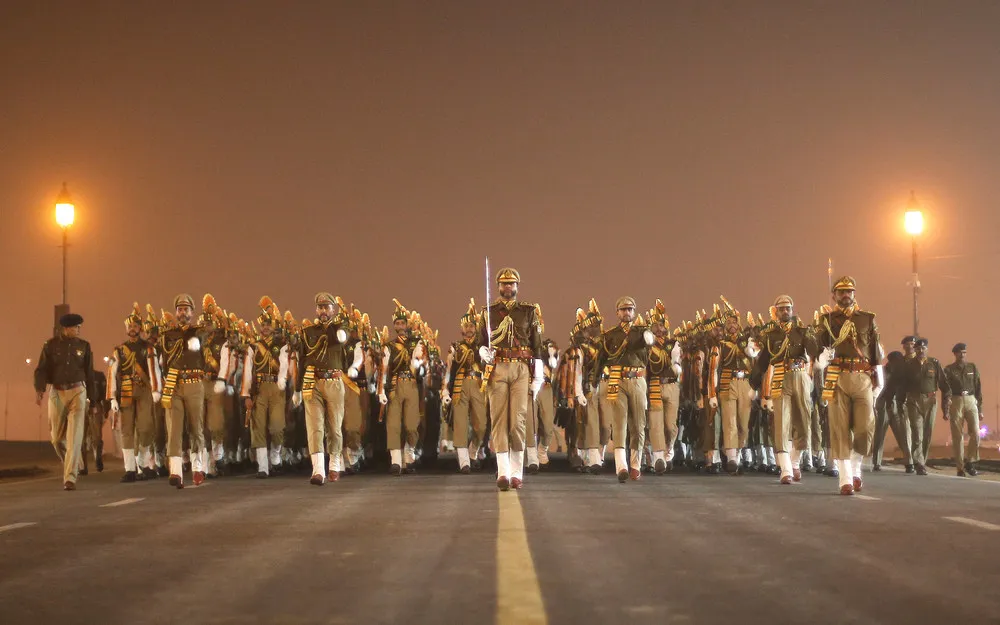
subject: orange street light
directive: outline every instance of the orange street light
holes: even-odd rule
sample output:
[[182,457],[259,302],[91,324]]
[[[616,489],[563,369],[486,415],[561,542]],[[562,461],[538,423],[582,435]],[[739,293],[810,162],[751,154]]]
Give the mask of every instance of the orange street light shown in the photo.
[[904,217],[904,227],[907,233],[911,235],[912,251],[912,277],[913,299],[913,335],[919,337],[918,326],[919,322],[918,311],[918,297],[920,286],[918,274],[917,251],[917,237],[922,234],[924,226],[923,212],[914,192],[912,191]]

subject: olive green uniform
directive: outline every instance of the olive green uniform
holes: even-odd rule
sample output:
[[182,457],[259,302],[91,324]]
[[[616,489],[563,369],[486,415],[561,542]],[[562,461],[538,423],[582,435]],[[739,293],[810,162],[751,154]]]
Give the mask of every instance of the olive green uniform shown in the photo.
[[[951,424],[953,454],[957,468],[961,469],[968,463],[976,463],[979,459],[979,425],[983,402],[980,374],[977,367],[974,363],[967,362],[962,364],[953,363],[944,368],[945,379],[951,393],[950,409],[948,414]],[[969,439],[967,446],[963,451],[963,428],[967,428]]]

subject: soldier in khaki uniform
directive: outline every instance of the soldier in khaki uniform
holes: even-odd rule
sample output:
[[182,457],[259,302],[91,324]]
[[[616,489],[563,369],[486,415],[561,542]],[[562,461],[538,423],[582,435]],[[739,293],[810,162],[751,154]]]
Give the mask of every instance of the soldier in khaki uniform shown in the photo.
[[[538,473],[539,465],[548,463],[547,449],[553,435],[555,403],[552,383],[558,366],[559,357],[558,346],[550,339],[544,339],[543,350],[545,357],[543,361],[543,384],[535,399],[529,403],[528,415],[526,419],[526,468],[528,473]],[[536,313],[541,320],[541,311],[536,303]],[[544,333],[544,324],[540,322],[540,333]]]
[[939,361],[935,358],[927,356],[928,339],[920,337],[915,340],[915,356],[906,363],[904,370],[904,381],[906,396],[905,408],[911,434],[911,455],[918,475],[927,475],[926,463],[932,440],[933,431],[937,410],[937,393],[939,389],[942,394],[942,405],[946,406],[950,398],[951,391],[946,381],[943,369]]
[[224,447],[227,397],[224,393],[226,387],[218,385],[218,379],[223,368],[223,351],[227,343],[224,314],[211,294],[204,294],[202,302],[202,314],[199,323],[205,342],[206,375],[203,383],[205,399],[205,444],[201,460],[207,475],[211,476],[215,475],[216,462],[222,461],[225,452]]
[[763,379],[761,386],[765,409],[773,413],[773,436],[777,463],[781,472],[780,482],[787,485],[801,480],[801,455],[809,446],[812,421],[812,384],[811,364],[818,352],[815,336],[811,328],[803,325],[793,313],[794,302],[789,295],[781,295],[774,302],[773,315],[776,323],[762,336],[762,346],[756,366]]
[[80,338],[80,331],[83,319],[79,314],[68,313],[59,319],[60,334],[46,342],[43,346],[34,373],[34,384],[36,392],[36,404],[40,406],[45,392],[49,386],[48,412],[51,429],[51,442],[63,464],[63,488],[68,491],[75,490],[85,425],[84,421],[88,407],[88,396],[96,397],[92,351],[88,342]]
[[[251,433],[251,446],[254,450],[258,469],[257,478],[267,478],[272,470],[279,474],[282,461],[281,453],[284,442],[286,394],[289,366],[289,347],[284,339],[274,334],[281,319],[278,309],[269,297],[265,296],[258,302],[262,312],[257,319],[261,336],[250,343],[245,356],[240,394],[246,410]],[[267,443],[270,437],[270,449]]]
[[573,422],[567,425],[567,433],[572,432],[572,436],[567,435],[567,450],[570,466],[578,471],[591,471],[596,473],[600,470],[601,460],[598,446],[606,443],[610,438],[610,427],[606,426],[606,433],[602,433],[598,400],[591,401],[593,390],[597,388],[596,382],[592,379],[594,359],[597,353],[596,340],[602,331],[602,317],[595,301],[591,299],[588,312],[578,307],[576,314],[576,320],[571,335],[571,345],[565,352],[557,370],[557,393],[560,403],[573,414]]
[[855,300],[856,281],[851,276],[844,276],[834,284],[833,291],[836,307],[820,317],[820,330],[817,337],[818,345],[824,349],[817,358],[816,366],[825,371],[822,400],[829,403],[829,423],[832,458],[838,466],[841,495],[852,495],[863,488],[862,469],[863,457],[870,454],[874,433],[874,401],[884,388],[884,375],[881,363],[882,351],[874,313],[862,310]]
[[152,344],[140,338],[142,323],[141,310],[136,302],[132,313],[125,320],[127,340],[115,348],[109,364],[107,397],[111,405],[112,429],[121,429],[125,473],[120,482],[129,483],[146,479],[147,475],[140,472],[136,457],[136,441],[142,457],[151,452],[154,437],[153,404],[160,401],[161,376],[155,350]]
[[[645,325],[641,317],[636,315],[634,298],[624,296],[615,301],[619,324],[602,333],[595,363],[595,372],[603,378],[600,398],[602,410],[611,417],[616,470],[618,481],[622,483],[631,478],[634,482],[641,478],[641,455],[645,445],[647,398],[646,372],[649,348],[655,341],[654,335]],[[626,456],[626,440],[629,444],[630,454]]]
[[183,488],[183,465],[182,450],[185,427],[189,438],[192,474],[194,485],[199,485],[205,480],[205,468],[203,464],[205,395],[203,382],[206,376],[206,347],[201,329],[192,325],[194,305],[194,299],[189,294],[179,294],[174,301],[176,326],[162,331],[159,343],[164,362],[164,383],[161,401],[166,410],[167,440],[167,452],[170,476],[169,483],[177,488]]
[[[951,392],[950,402],[946,402],[943,411],[945,420],[950,420],[951,424],[953,455],[955,460],[957,475],[963,477],[967,474],[975,477],[978,473],[976,465],[979,459],[979,425],[983,415],[983,400],[980,374],[976,365],[967,361],[967,347],[965,343],[958,343],[953,348],[955,361],[944,369],[946,382]],[[963,455],[963,426],[967,426],[969,441]]]
[[362,440],[368,397],[367,368],[365,364],[365,356],[366,342],[363,337],[370,331],[370,320],[351,304],[346,317],[349,337],[345,347],[345,355],[350,364],[347,371],[354,374],[344,378],[345,388],[345,405],[343,429],[343,465],[345,473],[351,473],[359,462],[362,450]]
[[446,361],[446,370],[441,391],[442,403],[446,405],[451,404],[453,437],[460,473],[469,474],[472,467],[478,469],[480,465],[477,455],[486,433],[486,399],[483,387],[483,373],[485,366],[478,352],[477,337],[479,322],[474,300],[470,300],[468,311],[462,317],[460,322],[463,339],[450,347]]
[[492,426],[491,437],[497,460],[497,487],[502,491],[521,488],[523,481],[523,468],[528,402],[536,399],[543,382],[542,343],[534,305],[516,300],[521,276],[514,268],[503,268],[496,276],[500,298],[488,305],[488,323],[485,314],[479,339],[481,357],[488,366],[486,376]]
[[657,299],[648,314],[651,330],[655,336],[655,341],[649,350],[648,364],[649,404],[648,421],[652,450],[653,471],[659,476],[672,469],[675,443],[678,435],[678,415],[680,394],[681,360],[681,347],[679,341],[669,338],[668,328],[669,322],[665,314],[665,309],[661,300]]
[[420,420],[420,392],[418,384],[418,371],[424,363],[426,347],[411,331],[411,326],[418,318],[394,299],[395,308],[393,318],[394,339],[390,341],[385,335],[382,356],[382,377],[379,394],[379,402],[385,407],[386,417],[387,447],[390,453],[390,472],[394,475],[414,472],[415,450],[418,441]]
[[[297,391],[292,401],[296,404],[305,401],[306,432],[312,468],[311,485],[323,486],[326,477],[331,481],[338,481],[342,457],[344,405],[345,386],[343,380],[346,369],[345,344],[348,338],[347,331],[335,321],[334,312],[336,300],[330,293],[322,292],[315,296],[317,323],[304,327],[301,331],[303,358],[298,370]],[[332,444],[328,446],[332,457],[328,474],[324,454],[326,432],[333,432]]]

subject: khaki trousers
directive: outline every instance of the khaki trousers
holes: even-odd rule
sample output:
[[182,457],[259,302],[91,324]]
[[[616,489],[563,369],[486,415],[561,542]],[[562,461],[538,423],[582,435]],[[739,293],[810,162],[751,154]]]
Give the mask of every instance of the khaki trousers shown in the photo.
[[602,411],[610,416],[612,424],[612,439],[616,449],[625,448],[628,434],[632,432],[629,446],[630,450],[642,450],[645,446],[646,413],[647,403],[647,386],[645,378],[625,378],[620,381],[618,397],[613,401],[607,398],[607,385],[603,384],[600,401]]
[[[807,449],[810,441],[812,406],[812,378],[806,371],[786,371],[783,381],[781,396],[774,400],[773,431],[772,440],[775,453],[790,452],[794,449],[799,451]],[[789,448],[790,441],[795,443]]]
[[707,397],[703,397],[703,407],[700,411],[701,441],[702,451],[709,455],[718,449],[718,434],[717,419],[719,412],[718,408],[712,410]]
[[154,445],[156,453],[162,455],[166,455],[167,439],[167,429],[166,422],[167,418],[166,409],[159,403],[155,403],[152,408],[154,435]]
[[224,404],[225,392],[217,395],[214,391],[215,380],[206,378],[203,382],[204,393],[205,397],[205,409],[206,425],[208,429],[211,442],[222,443],[225,439],[225,419]]
[[[949,416],[951,424],[953,456],[955,460],[957,468],[962,468],[966,462],[974,463],[979,461],[979,419],[978,404],[976,398],[971,395],[953,395],[949,411]],[[967,425],[969,440],[963,455],[963,428]]]
[[852,450],[864,456],[870,455],[874,433],[874,418],[872,380],[868,372],[857,372],[843,371],[840,376],[829,406],[828,414],[831,449],[831,454],[835,460],[849,460]]
[[[463,383],[458,401],[454,403],[452,408],[453,436],[453,443],[456,448],[468,447],[472,444],[481,445],[486,431],[486,398],[481,386],[481,380],[474,377],[465,377]],[[472,430],[470,438],[470,424]]]
[[733,378],[729,384],[729,388],[718,397],[722,415],[723,447],[726,449],[743,448],[747,446],[749,424],[751,413],[751,401],[750,396],[752,392],[748,379]]
[[402,435],[405,430],[406,442],[412,448],[417,447],[420,419],[419,392],[417,382],[412,379],[397,379],[389,398],[386,414],[387,448],[391,450],[399,450],[402,446]]
[[135,388],[130,406],[120,408],[122,443],[123,449],[135,449],[137,442],[139,447],[150,447],[154,441],[153,405],[151,389],[147,386]]
[[678,433],[679,383],[661,384],[661,394],[662,406],[654,408],[651,404],[649,411],[649,434],[652,447],[654,452],[664,451],[669,453],[673,449]]
[[937,394],[917,394],[909,393],[907,397],[905,407],[907,414],[911,435],[911,454],[914,464],[925,465],[930,448],[937,409]]
[[50,429],[50,440],[58,456],[63,462],[63,482],[77,482],[77,471],[83,440],[87,407],[86,387],[80,386],[63,392],[50,387],[48,402],[48,410]]
[[493,369],[488,388],[488,393],[492,423],[491,438],[495,453],[505,453],[511,451],[523,451],[525,447],[525,435],[530,389],[530,375],[528,365],[523,362],[499,362]]
[[332,456],[341,454],[343,445],[343,429],[345,387],[341,379],[317,379],[311,399],[305,400],[305,422],[308,445],[310,454],[326,452]]
[[166,416],[167,436],[167,455],[171,457],[180,457],[183,452],[183,442],[184,432],[186,426],[191,453],[199,453],[204,447],[204,387],[201,381],[184,382],[178,381],[172,397],[171,405]]
[[251,421],[251,447],[255,449],[268,448],[267,435],[270,434],[271,445],[283,445],[284,441],[286,397],[285,392],[279,388],[277,382],[262,382],[258,387],[254,400]]
[[529,410],[526,422],[526,443],[528,447],[535,445],[547,448],[552,436],[554,425],[554,401],[552,387],[547,383],[541,387],[536,401],[529,401]]
[[584,449],[598,449],[607,444],[611,439],[612,430],[610,413],[603,408],[600,398],[606,394],[606,381],[602,381],[587,397],[588,403],[584,410],[585,419],[584,424]]
[[[343,445],[355,452],[360,451],[362,439],[363,415],[361,392],[365,391],[355,392],[345,386],[343,430]],[[366,384],[363,379],[362,385]]]

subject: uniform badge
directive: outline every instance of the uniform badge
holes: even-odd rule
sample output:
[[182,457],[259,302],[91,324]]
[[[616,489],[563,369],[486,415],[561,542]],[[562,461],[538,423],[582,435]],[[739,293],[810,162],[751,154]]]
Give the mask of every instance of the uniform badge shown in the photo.
[[79,349],[75,352],[78,357],[83,357],[84,353],[84,351]]

